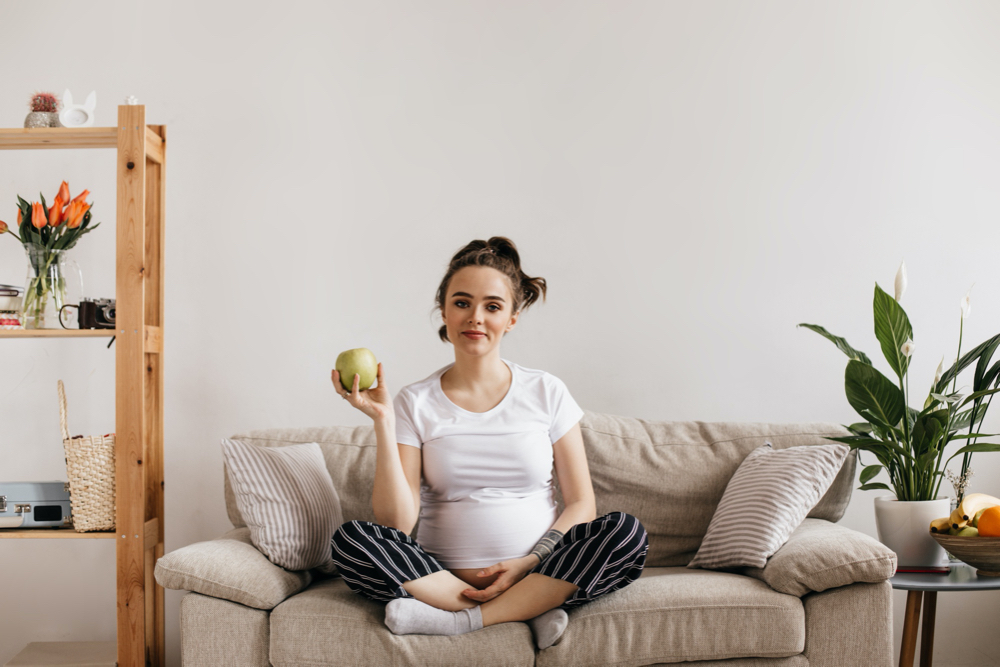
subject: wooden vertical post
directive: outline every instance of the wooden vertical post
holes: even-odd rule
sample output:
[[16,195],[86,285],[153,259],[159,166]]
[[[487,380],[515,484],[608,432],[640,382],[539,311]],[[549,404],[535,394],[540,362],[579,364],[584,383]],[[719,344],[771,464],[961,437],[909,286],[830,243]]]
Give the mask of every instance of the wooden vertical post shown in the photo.
[[[147,594],[152,597],[147,602],[147,644],[151,665],[165,666],[164,589],[156,583],[153,574],[156,560],[163,555],[164,534],[163,439],[163,365],[165,196],[166,126],[150,126],[147,138],[145,272],[145,308],[144,321],[146,332],[144,345],[145,359],[145,408],[147,416],[145,437],[147,445],[146,492],[147,539],[144,545],[147,567],[145,574]],[[149,139],[151,133],[159,142],[160,150],[155,151],[155,159],[149,157]]]
[[148,491],[145,477],[147,462],[146,439],[146,393],[144,347],[145,332],[144,315],[146,311],[144,285],[146,189],[145,110],[142,105],[121,105],[118,109],[116,240],[117,245],[116,312],[116,514],[117,634],[119,667],[140,667],[147,664],[147,628],[145,530]]

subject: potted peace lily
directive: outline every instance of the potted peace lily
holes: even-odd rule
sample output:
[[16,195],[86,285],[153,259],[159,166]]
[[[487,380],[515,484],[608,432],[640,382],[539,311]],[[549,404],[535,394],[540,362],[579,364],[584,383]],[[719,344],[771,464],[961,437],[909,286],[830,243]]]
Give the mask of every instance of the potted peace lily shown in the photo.
[[[819,325],[799,324],[827,338],[850,358],[845,371],[845,389],[848,402],[865,421],[845,426],[852,435],[829,439],[872,454],[878,462],[862,467],[859,490],[886,489],[895,495],[875,498],[876,522],[880,541],[897,552],[899,567],[939,566],[948,564],[946,552],[929,536],[930,521],[951,514],[950,499],[938,493],[949,461],[963,454],[962,479],[967,479],[972,453],[1000,450],[1000,445],[979,440],[990,435],[977,432],[995,393],[1000,391],[1000,361],[991,365],[993,355],[1000,343],[1000,333],[963,355],[961,351],[964,322],[970,312],[970,293],[962,299],[958,353],[954,365],[943,371],[943,357],[921,410],[909,407],[909,361],[915,349],[911,324],[900,302],[906,286],[905,264],[901,264],[895,280],[895,296],[890,296],[876,284],[873,304],[875,333],[896,381],[891,380],[874,367],[869,357]],[[958,374],[976,364],[970,393],[957,386]],[[888,475],[888,483],[870,481],[884,472]]]

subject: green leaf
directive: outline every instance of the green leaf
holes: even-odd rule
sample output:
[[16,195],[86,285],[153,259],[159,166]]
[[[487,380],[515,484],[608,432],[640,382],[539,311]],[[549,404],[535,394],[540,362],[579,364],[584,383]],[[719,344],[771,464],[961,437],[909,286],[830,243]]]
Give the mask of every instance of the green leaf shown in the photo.
[[1000,434],[994,434],[972,433],[973,434],[952,435],[949,437],[949,441],[956,440],[977,438],[994,437]]
[[887,426],[892,427],[899,423],[904,413],[904,403],[902,394],[898,388],[874,367],[855,360],[850,360],[845,371],[845,389],[848,401],[863,418],[866,410]]
[[[917,457],[932,448],[941,437],[947,427],[949,416],[949,410],[939,410],[924,414],[915,421],[911,436],[912,450]],[[922,461],[918,457],[918,464]]]
[[969,403],[981,397],[986,395],[990,395],[995,393],[1000,392],[1000,388],[996,389],[988,389],[974,392],[965,398],[961,405],[957,406],[960,408],[963,407]]
[[961,448],[950,457],[947,459],[946,463],[959,454],[981,452],[993,452],[1000,451],[1000,444],[988,443],[975,443]]
[[909,360],[901,351],[902,344],[913,338],[912,328],[905,312],[899,304],[876,284],[873,303],[875,333],[881,345],[883,353],[891,368],[900,378],[904,377],[908,367]]
[[858,490],[870,490],[883,489],[892,492],[894,491],[884,483],[869,483],[858,487]]
[[988,406],[987,404],[980,404],[976,410],[976,415],[975,420],[972,420],[973,409],[957,414],[952,423],[952,429],[955,431],[963,430],[971,425],[979,424],[984,417]]
[[809,329],[823,336],[832,342],[851,359],[859,361],[868,365],[872,365],[869,357],[864,353],[857,350],[850,346],[844,338],[833,335],[824,328],[818,325],[801,323],[796,326],[808,328]]
[[983,350],[979,357],[974,376],[973,390],[978,391],[984,389],[989,386],[989,381],[984,381],[988,366],[997,347],[1000,343],[1000,339],[992,339],[989,343]]
[[867,434],[871,433],[872,429],[871,425],[867,422],[860,422],[844,427],[853,433],[858,434]]
[[935,388],[936,393],[942,393],[953,379],[974,361],[978,359],[985,349],[991,345],[993,341],[1000,340],[1000,333],[984,342],[969,352],[962,356],[959,360],[943,373]]
[[[1000,377],[1000,361],[998,361],[984,374],[983,381],[983,387],[988,386]],[[1000,386],[1000,381],[998,381],[993,386]]]
[[863,485],[880,473],[883,468],[881,465],[869,465],[863,469],[860,475],[860,481]]

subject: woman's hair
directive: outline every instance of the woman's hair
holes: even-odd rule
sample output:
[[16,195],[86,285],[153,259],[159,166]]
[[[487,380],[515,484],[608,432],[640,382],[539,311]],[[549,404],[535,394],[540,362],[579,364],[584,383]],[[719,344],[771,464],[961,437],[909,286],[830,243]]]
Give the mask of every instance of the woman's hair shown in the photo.
[[[511,313],[518,313],[538,300],[539,296],[545,299],[547,288],[546,280],[541,277],[530,277],[521,270],[519,254],[514,243],[508,237],[494,236],[487,241],[474,239],[461,249],[453,256],[437,291],[435,309],[443,314],[446,302],[448,285],[455,273],[466,266],[482,266],[496,269],[505,275],[510,287],[513,300]],[[439,338],[444,342],[449,342],[446,325],[442,325],[439,330]]]

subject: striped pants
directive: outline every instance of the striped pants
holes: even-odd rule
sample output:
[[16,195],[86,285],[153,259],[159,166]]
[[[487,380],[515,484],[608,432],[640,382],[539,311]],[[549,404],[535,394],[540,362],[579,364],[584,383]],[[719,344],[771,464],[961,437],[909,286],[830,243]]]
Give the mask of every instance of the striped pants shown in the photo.
[[[635,517],[621,512],[611,512],[590,522],[574,525],[556,545],[552,554],[530,571],[573,583],[579,588],[560,608],[566,609],[587,603],[603,595],[626,586],[638,578],[643,568],[648,548],[647,532]],[[355,520],[342,524],[332,536],[332,558],[348,586],[356,593],[373,600],[387,602],[396,598],[413,598],[400,584],[446,569],[414,540],[400,530],[364,521]]]

